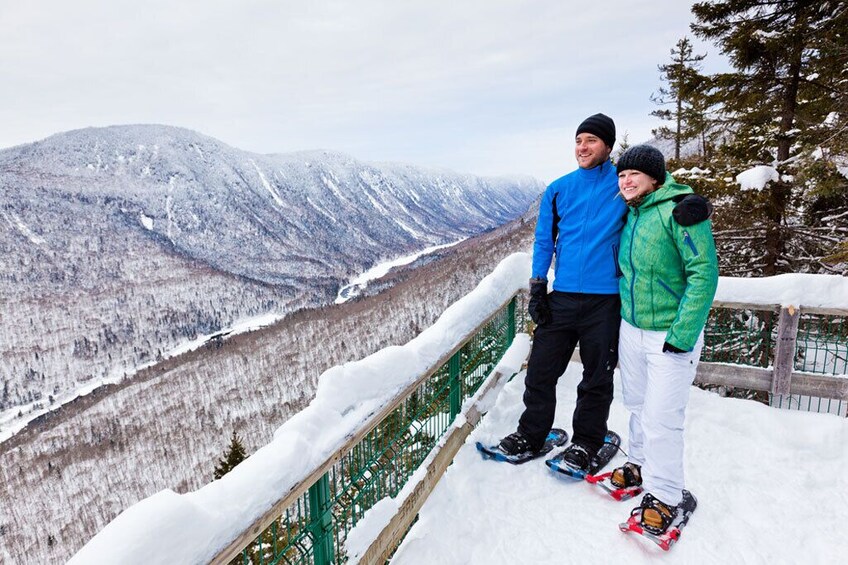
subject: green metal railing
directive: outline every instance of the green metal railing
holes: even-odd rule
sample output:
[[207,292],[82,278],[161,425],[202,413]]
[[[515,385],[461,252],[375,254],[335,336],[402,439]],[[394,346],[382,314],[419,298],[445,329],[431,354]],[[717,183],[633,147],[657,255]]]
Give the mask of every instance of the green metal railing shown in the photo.
[[523,332],[524,318],[516,318],[516,300],[515,296],[460,347],[447,361],[428,376],[361,440],[350,448],[331,469],[317,481],[233,560],[233,564],[325,564],[346,562],[344,544],[351,530],[376,503],[386,497],[395,497],[412,474],[421,464],[453,422],[464,401],[475,393],[514,339],[517,323]]
[[[705,329],[705,344],[701,358],[702,362],[729,363],[759,368],[773,367],[775,360],[775,349],[778,339],[778,324],[780,311],[778,307],[761,309],[724,307],[713,307]],[[802,312],[799,316],[792,370],[808,374],[843,376],[848,379],[848,316],[815,312]],[[848,402],[838,399],[792,394],[773,394],[767,391],[748,391],[740,394],[779,408],[787,408],[844,415],[848,412]]]
[[714,362],[729,363],[766,368],[772,362],[778,317],[778,309],[768,310],[753,310],[722,308],[712,308],[704,332],[704,346],[701,356],[701,362]]
[[[843,375],[848,379],[848,317],[823,314],[804,314],[800,315],[793,369],[807,373],[830,375]],[[845,401],[819,397],[796,395],[776,395],[771,398],[771,404],[783,408],[791,408],[809,411],[830,413],[845,415],[848,405]]]

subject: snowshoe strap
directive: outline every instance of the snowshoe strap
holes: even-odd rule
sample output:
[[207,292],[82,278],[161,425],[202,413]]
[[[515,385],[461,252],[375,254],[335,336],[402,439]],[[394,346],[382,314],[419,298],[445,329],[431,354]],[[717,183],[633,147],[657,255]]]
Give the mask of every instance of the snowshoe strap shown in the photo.
[[661,535],[666,531],[674,519],[677,513],[677,508],[668,506],[648,492],[643,498],[640,506],[641,512],[640,524],[644,530],[656,535]]
[[520,432],[514,432],[501,440],[499,446],[502,451],[510,455],[513,455],[525,452],[534,452],[539,450],[533,449],[525,435]]
[[626,462],[623,466],[616,469],[612,473],[610,479],[611,484],[619,488],[624,488],[642,485],[641,470],[640,466],[631,462]]

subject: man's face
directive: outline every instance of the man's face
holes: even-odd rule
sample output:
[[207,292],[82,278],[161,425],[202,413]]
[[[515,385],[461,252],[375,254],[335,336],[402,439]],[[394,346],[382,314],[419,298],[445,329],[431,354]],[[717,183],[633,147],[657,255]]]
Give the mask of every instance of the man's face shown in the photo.
[[618,181],[620,192],[625,201],[629,202],[635,198],[638,198],[651,192],[657,187],[658,183],[650,176],[640,171],[633,169],[627,169],[618,173]]
[[576,141],[575,154],[579,167],[585,169],[590,169],[599,165],[608,160],[611,152],[611,148],[607,147],[605,143],[598,137],[590,133],[583,132],[576,136]]

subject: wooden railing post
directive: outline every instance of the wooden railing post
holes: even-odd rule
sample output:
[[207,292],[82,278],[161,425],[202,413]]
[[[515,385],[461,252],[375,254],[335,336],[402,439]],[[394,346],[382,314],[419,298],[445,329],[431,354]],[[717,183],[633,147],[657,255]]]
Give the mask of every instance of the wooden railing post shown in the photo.
[[773,395],[785,395],[790,393],[792,374],[794,367],[794,360],[800,313],[799,309],[791,306],[781,308],[778,325],[778,331],[771,391]]

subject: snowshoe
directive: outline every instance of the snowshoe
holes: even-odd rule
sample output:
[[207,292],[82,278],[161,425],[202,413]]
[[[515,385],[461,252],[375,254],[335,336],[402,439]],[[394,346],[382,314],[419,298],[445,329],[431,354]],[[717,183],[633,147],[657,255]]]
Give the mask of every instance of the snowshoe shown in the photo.
[[[619,525],[621,532],[634,532],[654,542],[666,551],[679,540],[682,534],[682,530],[687,524],[697,505],[697,499],[688,491],[683,489],[683,498],[680,504],[673,509],[671,520],[665,518],[668,506],[662,503],[650,494],[646,494],[644,498],[650,498],[647,502],[643,499],[642,504],[633,510],[627,521]],[[653,517],[649,515],[657,509],[658,515]],[[665,510],[656,506],[658,502]],[[665,528],[661,527],[666,521],[668,522]],[[659,527],[653,527],[659,521]],[[646,520],[645,512],[649,513]]]
[[620,487],[616,486],[611,479],[614,474],[617,470],[597,475],[587,475],[585,479],[589,483],[594,484],[600,487],[616,500],[621,501],[627,500],[636,496],[643,491],[641,483],[633,485]]
[[552,470],[578,480],[582,480],[588,476],[594,474],[608,463],[618,451],[621,440],[617,433],[608,431],[603,445],[595,454],[591,454],[586,448],[577,444],[573,444],[561,454],[545,462]]
[[631,462],[627,462],[622,466],[617,468],[611,472],[610,483],[617,488],[624,488],[641,486],[642,482],[641,471],[641,466]]
[[542,447],[535,451],[520,431],[506,437],[497,445],[488,446],[476,441],[476,446],[485,459],[489,459],[516,464],[520,464],[547,454],[555,448],[566,444],[568,440],[568,433],[561,429],[553,428],[549,433]]
[[640,514],[640,526],[646,531],[655,535],[661,535],[665,533],[673,520],[676,516],[677,512],[676,506],[671,506],[664,503],[650,493],[646,493],[642,500],[639,510]]

